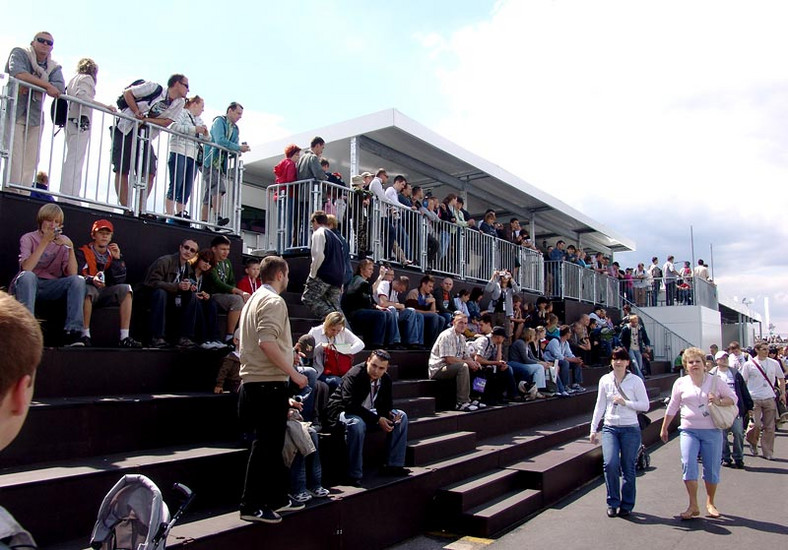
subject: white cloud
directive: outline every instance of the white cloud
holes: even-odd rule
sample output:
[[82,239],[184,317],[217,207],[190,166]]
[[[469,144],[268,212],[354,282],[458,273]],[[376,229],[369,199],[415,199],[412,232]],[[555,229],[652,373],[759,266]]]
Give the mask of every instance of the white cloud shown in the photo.
[[636,240],[639,248],[632,261],[669,253],[689,258],[689,225],[695,228],[696,246],[704,251],[713,242],[718,280],[732,293],[771,296],[771,315],[781,332],[788,333],[788,304],[780,285],[768,281],[786,282],[786,266],[776,254],[758,252],[771,243],[786,241],[788,230],[779,195],[788,175],[788,135],[782,123],[788,113],[788,80],[773,68],[782,66],[788,40],[783,30],[782,5],[775,2],[738,3],[724,2],[545,1],[521,2],[501,1],[488,20],[449,33],[421,37],[428,54],[433,56],[449,112],[437,130]]

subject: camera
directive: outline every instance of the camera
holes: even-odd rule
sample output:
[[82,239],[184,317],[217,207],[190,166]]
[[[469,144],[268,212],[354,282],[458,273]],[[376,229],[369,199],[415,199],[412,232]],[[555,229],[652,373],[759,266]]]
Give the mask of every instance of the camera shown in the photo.
[[95,280],[103,284],[105,283],[105,273],[102,271],[98,271],[94,277]]

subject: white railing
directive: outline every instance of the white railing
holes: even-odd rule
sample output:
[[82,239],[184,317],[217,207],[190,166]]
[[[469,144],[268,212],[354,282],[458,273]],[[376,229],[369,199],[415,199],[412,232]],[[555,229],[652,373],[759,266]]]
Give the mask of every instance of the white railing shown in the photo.
[[[209,172],[196,169],[191,195],[174,195],[184,182],[173,182],[169,164],[171,139],[176,138],[204,148],[209,142],[162,127],[156,127],[93,103],[63,94],[61,98],[71,107],[64,132],[54,126],[50,119],[51,98],[47,97],[44,90],[14,78],[9,78],[3,90],[0,109],[0,189],[25,194],[32,191],[53,197],[58,201],[74,203],[98,209],[169,220],[186,224],[194,222],[202,227],[219,228],[218,218],[230,218],[226,228],[238,235],[240,231],[242,163],[237,152],[210,144],[227,156],[226,193],[222,196],[216,181],[211,182]],[[112,159],[113,129],[121,118],[132,123],[130,151],[151,149],[157,158],[155,164],[143,154],[137,155],[129,171],[128,194],[122,197],[120,180],[113,171]],[[168,189],[172,186],[174,197],[190,214],[191,221],[180,217],[167,200]],[[49,182],[49,189],[33,189],[33,179],[38,170],[46,172]],[[38,135],[39,147],[25,147],[22,138],[35,140]],[[21,102],[25,102],[23,109],[27,114],[18,120],[16,114]],[[30,109],[36,101],[41,103],[41,109],[36,108]],[[155,137],[149,139],[151,128]]]

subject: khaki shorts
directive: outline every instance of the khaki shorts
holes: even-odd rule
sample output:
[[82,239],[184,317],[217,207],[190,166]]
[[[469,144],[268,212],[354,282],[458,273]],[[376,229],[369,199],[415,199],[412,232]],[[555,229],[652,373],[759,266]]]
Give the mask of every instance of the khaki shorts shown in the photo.
[[223,293],[221,294],[212,294],[211,296],[215,301],[222,311],[240,311],[243,307],[244,304],[243,299],[240,295]]
[[120,305],[127,295],[132,292],[131,286],[127,284],[118,284],[107,286],[102,289],[99,289],[91,284],[86,284],[86,296],[90,297],[94,307],[102,307]]

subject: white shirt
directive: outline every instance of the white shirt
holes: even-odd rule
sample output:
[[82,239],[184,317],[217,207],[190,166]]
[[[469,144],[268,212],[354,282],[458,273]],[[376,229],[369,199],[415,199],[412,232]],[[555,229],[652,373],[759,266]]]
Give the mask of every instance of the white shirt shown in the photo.
[[[341,330],[334,339],[333,343],[339,353],[352,356],[363,350],[365,343],[347,328]],[[324,356],[324,348],[323,344],[329,343],[329,340],[325,334],[322,324],[310,329],[309,333],[315,340],[313,366],[318,373],[318,377],[323,372]]]
[[[773,399],[775,396],[771,386],[778,387],[777,379],[784,379],[785,376],[780,366],[775,360],[768,358],[761,360],[756,358],[748,360],[740,370],[752,399],[756,400]],[[769,383],[754,363],[757,362],[768,378]]]
[[599,382],[597,399],[591,423],[591,433],[597,433],[597,428],[604,415],[604,424],[610,426],[638,426],[637,412],[647,412],[649,408],[649,398],[643,381],[637,376],[631,373],[626,374],[620,385],[623,391],[629,399],[622,405],[616,404],[612,401],[616,395],[621,395],[615,384],[615,373],[611,372],[601,377]]

